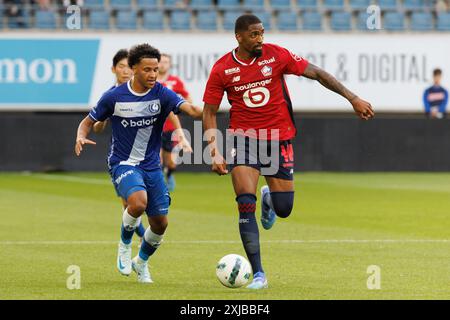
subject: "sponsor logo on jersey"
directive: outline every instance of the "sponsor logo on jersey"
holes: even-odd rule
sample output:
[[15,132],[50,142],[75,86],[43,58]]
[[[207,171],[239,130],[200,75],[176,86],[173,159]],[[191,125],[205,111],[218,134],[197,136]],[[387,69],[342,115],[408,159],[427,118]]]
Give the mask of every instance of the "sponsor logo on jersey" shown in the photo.
[[247,90],[253,88],[264,86],[265,86],[271,83],[272,82],[272,78],[271,78],[269,79],[268,79],[244,85],[240,86],[234,86],[234,90],[238,92],[239,91]]
[[151,125],[155,123],[157,119],[156,117],[154,118],[149,119],[133,120],[129,120],[123,119],[121,122],[121,123],[124,128],[131,127],[129,128],[142,127],[146,127]]
[[272,68],[266,65],[267,66],[264,66],[261,70],[262,74],[266,77],[271,76],[272,74]]
[[261,60],[263,61],[258,62],[258,66],[260,66],[268,64],[275,62],[275,57],[272,57],[272,58],[265,60]]
[[239,73],[240,72],[240,68],[238,67],[233,67],[235,68],[226,69],[225,71],[225,75],[230,75],[235,73]]
[[119,176],[115,181],[115,182],[117,185],[120,184],[123,179],[129,175],[133,174],[134,172],[133,170],[129,170]]
[[234,78],[233,76],[232,82],[236,82],[240,81],[240,76],[235,76]]

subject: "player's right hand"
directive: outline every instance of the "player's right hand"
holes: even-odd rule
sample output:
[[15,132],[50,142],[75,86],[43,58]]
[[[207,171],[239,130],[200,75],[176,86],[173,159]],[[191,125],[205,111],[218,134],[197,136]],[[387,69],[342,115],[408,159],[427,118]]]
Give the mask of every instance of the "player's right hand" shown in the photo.
[[75,153],[78,157],[83,149],[82,145],[87,144],[96,145],[96,142],[93,141],[86,138],[77,138],[76,140],[75,149]]
[[219,175],[224,175],[228,174],[228,172],[226,162],[222,155],[220,153],[216,153],[213,155],[214,154],[211,155],[212,159],[212,171],[216,172]]

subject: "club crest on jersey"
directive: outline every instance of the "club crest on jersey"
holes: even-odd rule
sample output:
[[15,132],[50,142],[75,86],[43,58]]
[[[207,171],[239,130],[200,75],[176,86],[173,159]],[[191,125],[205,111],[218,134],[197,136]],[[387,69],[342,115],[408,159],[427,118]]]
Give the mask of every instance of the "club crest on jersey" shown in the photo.
[[233,67],[235,68],[226,69],[225,71],[225,75],[229,75],[233,74],[238,73],[240,72],[240,68],[238,67]]
[[154,102],[150,104],[149,103],[148,110],[150,113],[150,115],[155,115],[160,113],[160,108],[161,110],[160,104],[156,102]]
[[266,77],[271,76],[272,74],[272,68],[266,65],[267,66],[265,66],[261,69],[261,73]]

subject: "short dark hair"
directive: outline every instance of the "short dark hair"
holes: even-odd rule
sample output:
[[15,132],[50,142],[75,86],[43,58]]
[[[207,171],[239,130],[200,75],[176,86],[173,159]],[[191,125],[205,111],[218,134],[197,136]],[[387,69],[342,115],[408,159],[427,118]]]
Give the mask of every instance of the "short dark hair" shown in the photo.
[[126,49],[121,49],[114,55],[113,60],[113,67],[116,67],[118,63],[122,60],[126,58],[128,58],[128,50]]
[[438,68],[437,68],[433,70],[433,76],[437,76],[442,74],[442,70]]
[[258,24],[262,21],[256,16],[252,14],[244,14],[237,18],[235,24],[235,33],[238,33],[243,31],[247,31],[249,26],[254,24]]
[[140,62],[142,59],[147,58],[156,58],[159,62],[161,58],[161,54],[160,54],[159,50],[145,43],[146,44],[142,44],[134,46],[130,49],[128,57],[128,63],[130,67],[132,67]]

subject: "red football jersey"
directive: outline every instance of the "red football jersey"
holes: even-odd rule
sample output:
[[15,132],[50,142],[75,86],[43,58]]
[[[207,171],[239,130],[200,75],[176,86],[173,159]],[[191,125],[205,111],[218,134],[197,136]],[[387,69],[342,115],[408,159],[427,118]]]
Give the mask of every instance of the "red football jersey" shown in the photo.
[[[263,44],[262,56],[246,62],[238,59],[235,53],[235,49],[218,60],[212,68],[206,87],[203,100],[206,104],[219,105],[225,92],[227,92],[227,98],[231,105],[230,116],[230,129],[240,129],[245,130],[256,129],[256,135],[250,131],[245,135],[263,139],[272,139],[270,129],[279,129],[279,140],[287,140],[293,138],[296,134],[291,101],[284,77],[285,74],[302,75],[309,62],[286,49],[273,44]],[[260,135],[258,129],[267,129],[267,136]]]
[[[169,75],[165,81],[161,82],[162,85],[172,90],[179,95],[186,99],[188,98],[189,94],[187,91],[183,82],[179,77],[173,75]],[[172,131],[176,129],[173,123],[168,119],[167,119],[164,124],[163,128],[163,132]]]

